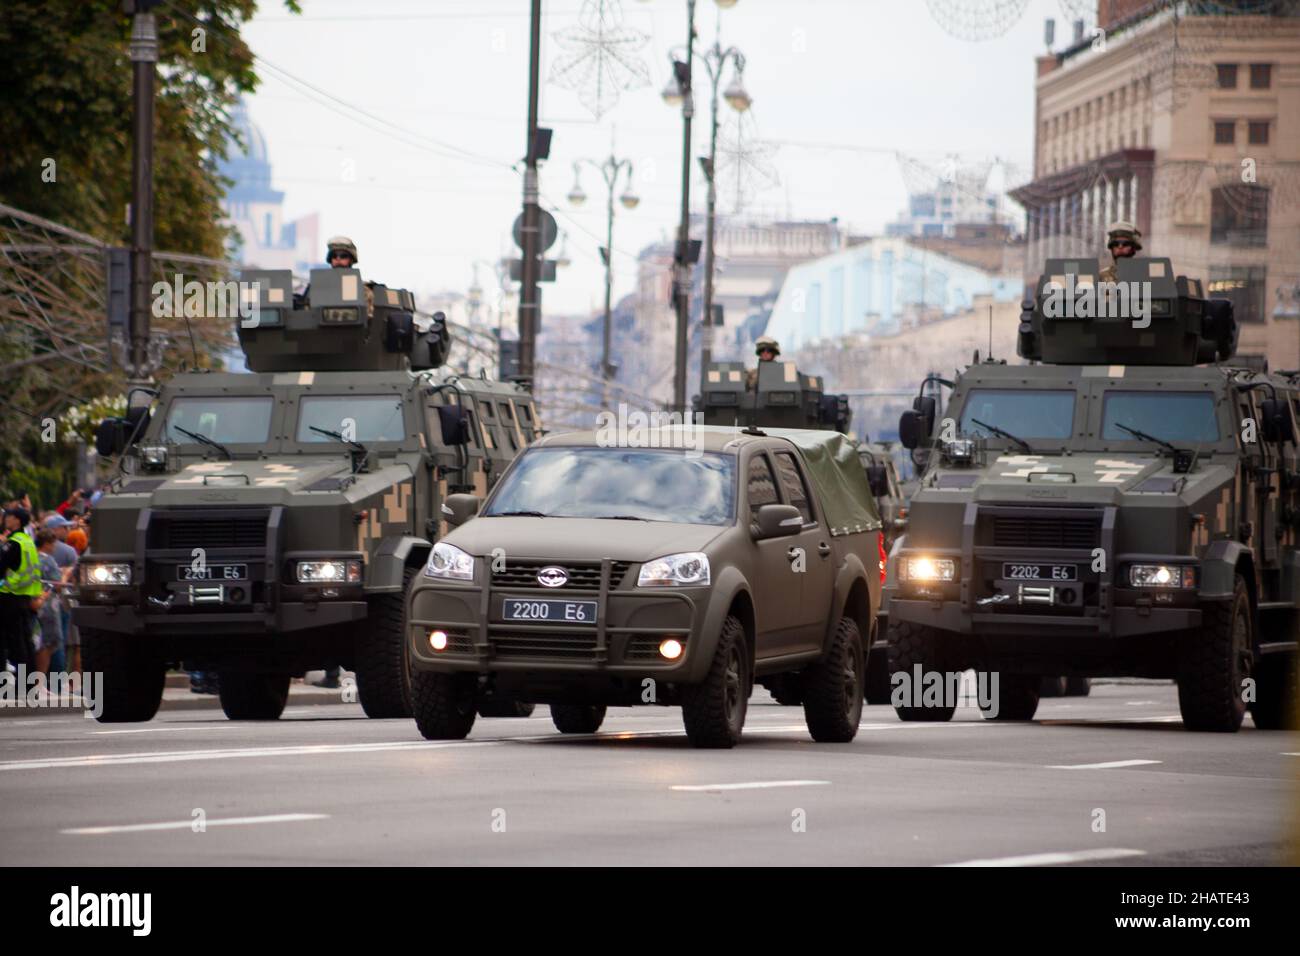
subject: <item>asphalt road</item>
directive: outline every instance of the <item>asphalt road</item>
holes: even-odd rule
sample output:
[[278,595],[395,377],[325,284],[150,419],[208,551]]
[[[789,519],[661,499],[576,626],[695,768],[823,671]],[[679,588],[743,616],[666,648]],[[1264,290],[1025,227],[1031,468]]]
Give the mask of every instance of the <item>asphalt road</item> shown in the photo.
[[742,745],[729,752],[690,749],[676,708],[613,709],[599,735],[566,738],[554,731],[544,706],[532,718],[479,720],[466,742],[426,743],[407,720],[370,721],[352,704],[292,706],[278,723],[233,723],[216,710],[165,712],[149,724],[105,725],[65,712],[0,719],[0,865],[250,865],[811,864],[932,865],[995,861],[1008,865],[1265,865],[1300,860],[1285,838],[1300,810],[1300,735],[1257,731],[1249,723],[1236,735],[1191,734],[1181,729],[1173,686],[1150,684],[1095,685],[1091,697],[1043,701],[1033,724],[989,723],[968,707],[950,724],[902,724],[888,707],[867,707],[854,744],[818,745],[808,737],[799,708],[777,706],[759,689],[751,703]]

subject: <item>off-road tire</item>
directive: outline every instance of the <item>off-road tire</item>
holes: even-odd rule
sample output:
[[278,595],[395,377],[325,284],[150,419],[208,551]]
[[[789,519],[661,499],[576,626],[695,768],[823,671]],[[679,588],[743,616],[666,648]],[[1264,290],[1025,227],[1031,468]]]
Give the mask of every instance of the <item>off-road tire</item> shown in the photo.
[[606,715],[607,708],[602,705],[568,705],[550,704],[551,719],[557,730],[565,734],[591,734],[598,731]]
[[260,674],[233,671],[221,671],[218,680],[218,692],[222,709],[229,720],[278,720],[287,704],[290,682],[290,675]]
[[95,705],[102,709],[96,720],[107,723],[148,721],[154,717],[162,701],[166,674],[165,664],[140,649],[138,642],[114,633],[81,628],[83,671],[102,675],[94,689],[98,696]]
[[728,749],[738,744],[743,728],[749,695],[752,689],[752,671],[743,625],[738,618],[729,615],[723,623],[709,671],[701,683],[682,687],[682,711],[686,734],[691,744],[697,748]]
[[430,740],[463,740],[471,730],[476,718],[476,677],[472,674],[415,671],[412,675],[411,684],[412,715],[422,736]]
[[1203,621],[1201,628],[1184,635],[1179,661],[1178,692],[1180,711],[1187,730],[1230,733],[1238,731],[1246,713],[1243,690],[1245,680],[1250,677],[1253,652],[1252,616],[1248,591],[1244,579],[1237,575],[1231,601],[1207,604],[1202,607]]
[[354,644],[355,672],[358,696],[364,713],[372,719],[412,717],[410,652],[406,624],[406,602],[409,583],[416,570],[408,566],[404,571],[401,593],[376,595],[369,599],[367,617]]
[[480,702],[478,706],[478,716],[485,718],[504,718],[527,717],[531,716],[536,706],[531,703],[524,703],[508,698],[492,698]]
[[[915,664],[922,664],[923,671],[936,670],[946,673],[949,668],[948,636],[936,629],[907,622],[899,622],[890,625],[887,632],[887,656],[891,687],[891,704],[893,688],[892,676],[896,673],[905,673],[912,682]],[[956,700],[937,706],[895,706],[896,713],[901,720],[908,722],[945,722],[951,720],[956,708]]]
[[1255,666],[1256,688],[1256,700],[1248,705],[1256,728],[1264,730],[1300,730],[1300,652],[1293,651],[1289,653],[1270,654],[1260,659]]
[[873,641],[871,645],[864,646],[864,674],[865,702],[869,705],[889,705],[891,701],[891,689],[887,650],[883,647],[873,655],[872,650]]
[[861,634],[855,621],[846,617],[839,620],[827,651],[818,662],[805,669],[802,676],[805,719],[811,736],[816,742],[833,743],[847,743],[852,741],[857,733],[864,701],[864,664]]
[[1086,697],[1090,695],[1091,685],[1091,678],[1087,677],[1066,677],[1065,697]]
[[[997,696],[990,700],[988,710],[981,708],[981,716],[988,720],[1007,721],[1032,721],[1038,707],[1042,678],[1036,675],[999,673]],[[992,688],[992,677],[990,674],[989,683],[990,693]]]

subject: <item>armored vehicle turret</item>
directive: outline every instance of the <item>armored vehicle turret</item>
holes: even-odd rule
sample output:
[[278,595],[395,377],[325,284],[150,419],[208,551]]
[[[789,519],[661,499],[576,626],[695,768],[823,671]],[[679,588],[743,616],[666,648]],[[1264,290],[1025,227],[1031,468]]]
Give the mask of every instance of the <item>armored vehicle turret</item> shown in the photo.
[[230,718],[276,718],[284,707],[292,675],[343,664],[356,672],[356,687],[342,689],[372,717],[410,715],[409,671],[404,642],[407,583],[423,570],[435,540],[446,530],[443,500],[453,492],[486,493],[516,453],[541,434],[532,397],[520,386],[455,374],[442,367],[451,345],[444,318],[418,315],[409,291],[364,283],[356,268],[313,271],[308,295],[295,301],[289,272],[245,271],[237,332],[251,372],[193,372],[176,375],[125,418],[102,422],[95,442],[102,456],[119,456],[119,474],[97,508],[93,549],[81,564],[80,605],[75,611],[89,669],[104,672],[107,695],[101,721],[149,720],[158,708],[168,665],[217,672],[223,709]]
[[908,525],[890,557],[888,650],[896,710],[904,720],[949,720],[957,701],[920,699],[917,676],[930,670],[953,674],[971,667],[986,672],[980,705],[990,719],[1027,720],[1037,711],[1041,677],[1133,676],[1176,679],[1183,722],[1191,730],[1236,731],[1248,710],[1258,728],[1294,726],[1298,698],[1297,637],[1300,625],[1300,461],[1296,441],[1300,394],[1294,377],[1230,364],[1238,339],[1230,302],[1205,298],[1200,280],[1175,275],[1169,259],[1120,259],[1115,283],[1102,283],[1095,260],[1050,260],[1020,321],[1019,352],[1031,365],[989,361],[970,365],[953,381],[945,410],[932,395],[920,396],[899,423],[902,443],[925,453],[925,468],[909,504]]
[[741,362],[711,362],[704,370],[701,393],[696,399],[695,409],[705,425],[828,429],[847,433],[851,419],[851,412],[846,395],[825,394],[823,379],[799,372],[794,361],[758,361],[756,368],[747,370]]

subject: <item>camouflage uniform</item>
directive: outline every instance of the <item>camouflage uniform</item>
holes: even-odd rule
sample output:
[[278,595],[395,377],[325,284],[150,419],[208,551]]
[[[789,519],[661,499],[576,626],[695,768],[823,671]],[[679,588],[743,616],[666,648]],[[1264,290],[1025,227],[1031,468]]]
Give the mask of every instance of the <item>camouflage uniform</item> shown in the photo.
[[[1140,232],[1134,224],[1124,221],[1118,221],[1111,224],[1107,234],[1107,251],[1112,250],[1116,239],[1126,239],[1133,243],[1134,255],[1142,249]],[[1100,281],[1111,282],[1117,282],[1117,256],[1112,252],[1112,262],[1101,268],[1099,275]]]

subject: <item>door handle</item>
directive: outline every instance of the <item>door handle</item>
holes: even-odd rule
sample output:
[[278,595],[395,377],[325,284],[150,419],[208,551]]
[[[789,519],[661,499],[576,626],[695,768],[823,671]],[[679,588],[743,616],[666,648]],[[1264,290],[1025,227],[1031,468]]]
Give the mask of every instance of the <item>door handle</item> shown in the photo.
[[830,555],[831,551],[829,544],[823,542],[819,544],[817,549],[820,556],[824,558]]

